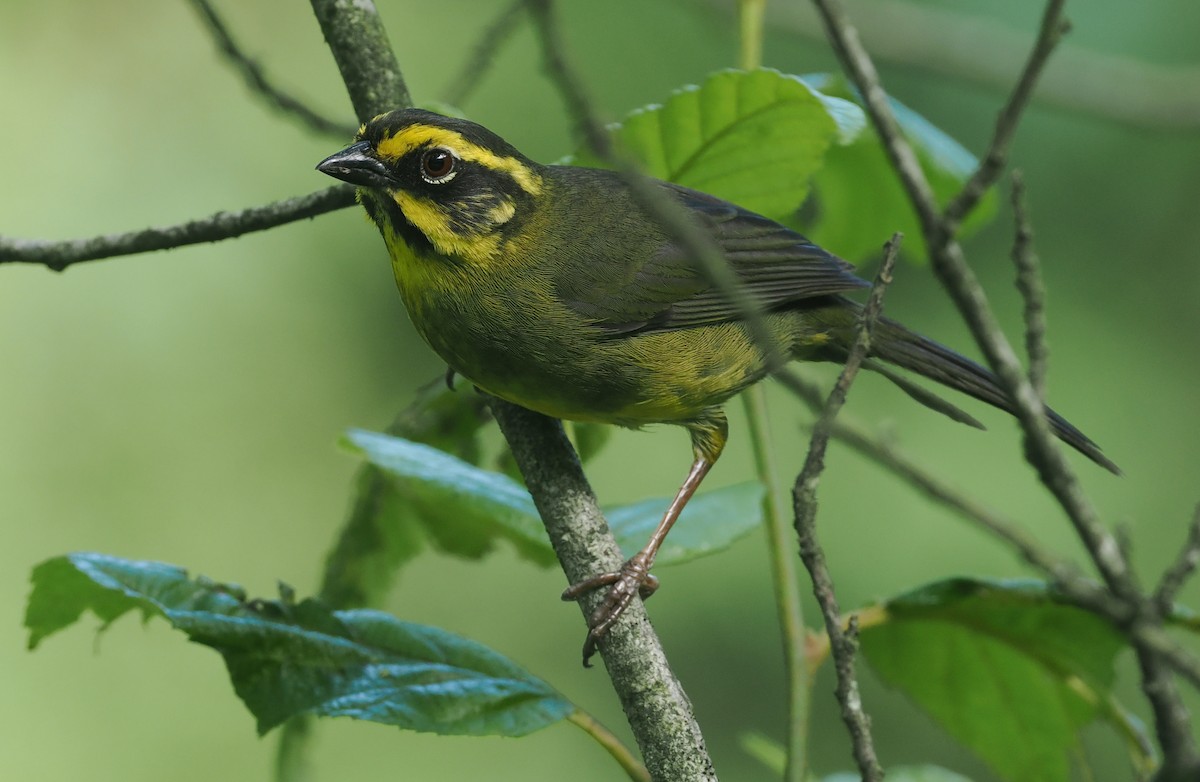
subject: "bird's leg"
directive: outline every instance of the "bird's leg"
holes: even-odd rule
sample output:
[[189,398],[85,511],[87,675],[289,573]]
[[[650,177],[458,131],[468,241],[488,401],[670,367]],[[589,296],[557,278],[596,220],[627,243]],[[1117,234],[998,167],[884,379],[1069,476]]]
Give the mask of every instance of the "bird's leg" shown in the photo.
[[619,571],[600,574],[571,585],[562,594],[562,600],[571,601],[599,588],[608,587],[608,593],[588,618],[589,631],[583,649],[583,664],[587,668],[599,640],[604,637],[632,600],[635,593],[646,599],[659,587],[659,580],[649,572],[659,549],[679,515],[715,462],[724,446],[727,433],[727,422],[722,412],[716,411],[701,421],[689,425],[695,457],[687,477],[651,536],[641,550],[623,564]]

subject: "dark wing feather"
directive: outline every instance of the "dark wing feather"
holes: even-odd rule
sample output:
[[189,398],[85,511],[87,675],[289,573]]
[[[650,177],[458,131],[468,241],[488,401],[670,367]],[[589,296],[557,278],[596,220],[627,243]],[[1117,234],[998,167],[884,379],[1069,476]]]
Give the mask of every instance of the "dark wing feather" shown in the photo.
[[[640,236],[635,226],[627,226],[633,234],[610,238],[610,256],[622,255],[623,266],[613,257],[581,274],[578,266],[572,280],[560,280],[560,294],[572,309],[598,328],[615,336],[690,327],[739,319],[739,313],[729,300],[710,284],[700,267],[676,244],[655,229],[653,236]],[[795,301],[869,287],[868,283],[854,275],[852,266],[780,224],[715,197],[670,183],[662,183],[663,189],[688,209],[707,228],[747,291],[767,309],[780,309]],[[647,244],[657,249],[647,254]]]

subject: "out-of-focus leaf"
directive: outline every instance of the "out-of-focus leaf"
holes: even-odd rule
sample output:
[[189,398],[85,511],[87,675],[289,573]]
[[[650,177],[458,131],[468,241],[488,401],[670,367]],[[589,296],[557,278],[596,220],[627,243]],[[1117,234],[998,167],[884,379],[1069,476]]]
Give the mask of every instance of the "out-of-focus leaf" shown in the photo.
[[573,422],[571,428],[572,439],[582,463],[586,464],[600,452],[607,444],[611,438],[613,427],[609,425],[583,422]]
[[739,736],[738,742],[742,750],[780,777],[785,774],[787,761],[787,751],[783,744],[759,732],[745,732]]
[[1069,756],[1078,741],[1077,731],[1096,717],[1112,723],[1132,745],[1141,742],[1136,726],[1124,719],[1112,700],[1113,661],[1125,644],[1119,633],[1093,614],[1059,601],[1049,587],[1041,582],[987,581],[962,578],[933,583],[885,603],[886,620],[862,628],[860,641],[867,660],[885,682],[899,688],[938,720],[949,733],[978,754],[1005,779],[1024,782],[1065,782],[1070,779]]
[[[685,562],[723,549],[762,525],[762,502],[765,489],[758,482],[746,482],[695,495],[688,503],[657,554],[656,563],[665,565]],[[670,502],[668,498],[657,498],[606,510],[606,515],[623,552],[630,555],[640,549],[662,518]]]
[[542,564],[552,564],[555,560],[531,497],[522,486],[506,476],[476,467],[438,449],[388,435],[360,430],[350,430],[344,440],[375,466],[383,470],[402,495],[403,501],[418,511],[423,525],[447,550],[478,557],[489,551],[497,538],[508,539],[521,554]]
[[437,628],[408,623],[374,610],[332,611],[318,601],[243,602],[237,590],[202,579],[189,579],[184,569],[160,563],[132,561],[95,554],[74,554],[49,560],[36,568],[26,618],[31,647],[75,621],[89,608],[107,625],[127,611],[139,610],[146,616],[162,616],[194,641],[216,649],[224,658],[236,691],[256,718],[260,734],[298,715],[346,716],[415,730],[448,734],[521,736],[563,719],[574,707],[554,689],[490,649]]
[[[923,263],[928,257],[918,220],[873,128],[869,128],[850,144],[830,149],[823,166],[813,178],[815,214],[804,226],[791,222],[820,245],[849,260],[856,261],[878,256],[885,241],[897,230],[906,234],[901,251],[912,260]],[[901,129],[913,147],[940,205],[944,207],[976,169],[978,161],[970,152],[923,117],[893,98],[890,102]],[[811,74],[803,77],[805,81],[827,94],[855,101],[860,100],[841,78],[826,74]],[[995,193],[991,191],[963,224],[963,233],[968,234],[991,219],[996,211]]]
[[[941,767],[929,765],[907,766],[890,767],[885,770],[884,782],[971,782],[969,778]],[[823,778],[822,782],[860,782],[862,776],[858,773],[844,772],[839,772]]]
[[[611,129],[620,151],[636,160],[647,174],[715,195],[776,220],[785,219],[797,209],[808,194],[810,179],[822,164],[831,144],[848,143],[862,132],[866,121],[860,108],[848,100],[823,94],[799,78],[768,69],[749,71],[724,71],[714,74],[698,86],[688,86],[672,94],[665,103],[636,110]],[[572,164],[599,167],[605,163],[583,149],[567,160]]]
[[[452,536],[438,536],[424,526],[422,515],[382,471],[366,462],[356,477],[352,508],[327,559],[320,594],[321,598],[333,607],[344,608],[376,605],[389,590],[399,569],[421,552],[430,540],[440,548],[464,556],[481,556],[490,546],[489,541],[478,536],[457,540]],[[390,430],[394,434],[445,450],[473,464],[481,459],[480,429],[488,419],[483,396],[465,391],[453,392],[439,379],[419,391],[415,400],[398,415]]]
[[[385,471],[401,490],[405,501],[419,510],[425,526],[453,525],[452,532],[442,529],[438,535],[460,535],[483,543],[463,543],[459,546],[483,546],[500,537],[514,542],[522,553],[535,561],[548,565],[554,561],[553,551],[530,495],[524,487],[504,475],[478,468],[436,449],[382,434],[353,429],[345,440],[373,464]],[[696,495],[686,507],[656,560],[660,564],[679,563],[721,550],[760,524],[762,489],[757,483],[745,483]],[[629,555],[639,550],[667,508],[669,499],[659,498],[605,510],[622,550]]]

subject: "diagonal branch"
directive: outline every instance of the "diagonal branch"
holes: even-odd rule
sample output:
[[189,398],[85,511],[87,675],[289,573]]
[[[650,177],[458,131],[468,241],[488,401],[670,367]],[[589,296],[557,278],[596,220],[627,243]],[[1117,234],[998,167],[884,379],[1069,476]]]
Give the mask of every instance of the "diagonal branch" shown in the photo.
[[220,52],[240,74],[252,92],[261,97],[276,109],[295,117],[315,131],[340,138],[348,138],[354,134],[355,127],[329,119],[307,106],[299,99],[276,87],[267,79],[262,67],[258,62],[250,57],[237,45],[227,27],[209,0],[190,0],[208,30]]
[[1154,593],[1154,600],[1163,616],[1168,616],[1173,612],[1176,595],[1200,565],[1200,505],[1197,505],[1190,523],[1186,540],[1175,561],[1164,573]]
[[347,185],[339,185],[311,194],[248,209],[216,213],[208,217],[175,225],[74,240],[58,241],[29,240],[0,237],[0,263],[25,263],[42,264],[57,272],[80,262],[180,247],[193,244],[219,241],[309,218],[353,205],[355,189]]

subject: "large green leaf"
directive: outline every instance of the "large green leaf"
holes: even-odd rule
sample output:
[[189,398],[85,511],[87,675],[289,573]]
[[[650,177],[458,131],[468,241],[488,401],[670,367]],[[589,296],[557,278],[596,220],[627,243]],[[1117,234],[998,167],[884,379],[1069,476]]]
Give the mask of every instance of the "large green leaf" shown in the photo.
[[[897,230],[906,234],[901,248],[906,257],[923,263],[928,255],[917,216],[873,128],[869,128],[849,144],[829,149],[824,166],[813,176],[814,204],[805,226],[791,222],[824,248],[854,262],[878,256],[885,241]],[[891,97],[890,102],[900,128],[911,145],[940,205],[944,206],[976,169],[979,161],[959,143],[908,107]],[[848,100],[859,101],[857,94],[841,78],[826,74],[809,74],[802,78],[816,89]],[[993,218],[997,208],[994,193],[989,193],[962,226],[965,234]]]
[[[523,554],[546,565],[554,561],[553,551],[528,490],[505,475],[475,467],[440,450],[392,436],[353,429],[346,436],[347,443],[389,476],[407,502],[420,513],[426,528],[450,527],[434,534],[471,536],[487,541],[502,537],[514,543]],[[758,484],[746,483],[699,494],[689,502],[656,560],[663,565],[678,563],[721,550],[759,526],[762,520],[761,507],[762,488]],[[627,556],[638,550],[661,518],[670,500],[661,498],[606,510],[610,526]]]
[[1097,616],[1060,601],[1045,583],[1029,581],[993,581],[962,578],[933,583],[885,603],[886,620],[862,628],[861,643],[867,660],[885,682],[899,688],[933,716],[952,735],[980,755],[1005,779],[1024,782],[1067,782],[1070,778],[1069,755],[1077,746],[1079,729],[1097,717],[1108,720],[1133,744],[1144,741],[1136,724],[1126,717],[1111,698],[1114,659],[1124,646],[1122,635]]
[[[710,193],[776,220],[786,219],[801,205],[808,193],[811,177],[821,167],[831,143],[848,143],[862,132],[866,122],[861,110],[850,101],[825,95],[795,76],[768,69],[749,71],[722,71],[711,76],[700,85],[686,87],[673,93],[663,105],[653,105],[634,111],[611,130],[621,152],[635,159],[649,175]],[[567,161],[576,165],[603,166],[603,162],[584,149]]]
[[253,714],[262,733],[298,715],[346,716],[415,730],[447,734],[521,736],[558,721],[573,711],[573,706],[554,689],[489,648],[436,628],[409,623],[373,610],[332,611],[317,601],[246,602],[238,589],[188,577],[183,569],[163,563],[131,561],[95,554],[74,554],[46,561],[35,569],[26,618],[31,647],[77,620],[84,610],[91,609],[106,625],[130,610],[140,610],[144,616],[162,616],[194,641],[216,649],[224,658],[236,691]]

